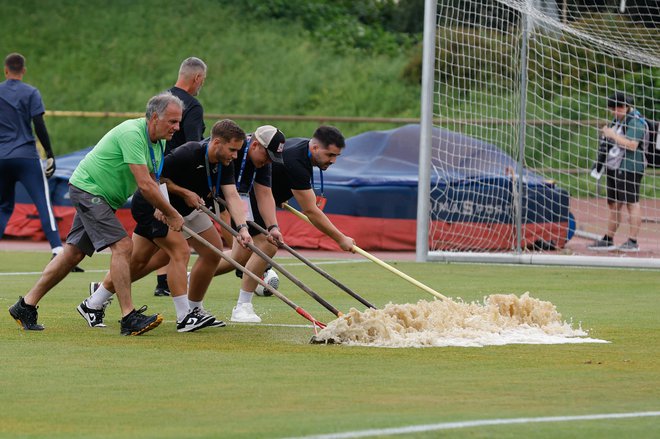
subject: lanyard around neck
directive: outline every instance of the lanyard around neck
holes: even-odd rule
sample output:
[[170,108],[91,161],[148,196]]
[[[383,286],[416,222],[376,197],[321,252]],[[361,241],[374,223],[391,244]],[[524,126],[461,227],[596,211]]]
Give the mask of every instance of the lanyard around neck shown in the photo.
[[145,133],[147,142],[149,146],[149,150],[152,163],[152,166],[155,177],[156,182],[159,183],[160,175],[161,175],[164,163],[164,145],[162,141],[158,140],[156,143],[159,145],[161,154],[160,157],[160,162],[157,168],[156,163],[155,153],[149,136],[148,129],[148,123],[145,123]]
[[[324,194],[324,185],[323,176],[323,172],[319,167],[320,178],[321,188],[320,186],[321,196],[325,195]],[[312,164],[311,177],[311,185],[313,190],[315,190],[314,185],[314,167]],[[311,162],[311,151],[308,150],[308,156],[310,159],[310,164]]]
[[[237,179],[236,183],[236,187],[240,192],[240,189],[242,178],[246,165],[248,154],[249,149],[252,142],[252,137],[247,142],[242,160],[241,165]],[[249,193],[251,190],[256,176],[257,170],[255,168],[248,190],[245,192]]]
[[216,185],[214,187],[211,179],[211,175],[209,158],[208,151],[208,142],[204,144],[205,148],[205,167],[206,169],[208,186],[211,192],[213,197],[214,197],[218,194],[220,189],[221,171],[221,164],[219,163],[216,165],[217,173]]

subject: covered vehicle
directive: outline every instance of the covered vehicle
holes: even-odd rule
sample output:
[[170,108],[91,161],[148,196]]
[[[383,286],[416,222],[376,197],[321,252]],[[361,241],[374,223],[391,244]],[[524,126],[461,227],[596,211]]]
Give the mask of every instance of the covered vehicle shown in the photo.
[[[345,149],[335,164],[324,173],[324,195],[329,198],[324,211],[342,231],[355,239],[361,248],[376,250],[415,250],[420,126],[413,124],[390,130],[366,132],[346,140]],[[516,161],[494,145],[461,134],[434,127],[433,136],[431,185],[431,242],[434,250],[509,250],[515,247],[515,220],[519,183],[515,175]],[[524,170],[522,180],[522,208],[523,248],[544,245],[563,247],[567,241],[569,222],[569,194],[533,171]],[[334,242],[310,226],[301,227],[298,220],[286,214],[283,230],[289,244],[311,248],[336,248]],[[319,170],[315,169],[315,180],[318,190]],[[291,139],[287,142],[295,143],[298,139]]]
[[[433,128],[431,188],[431,243],[435,250],[509,250],[515,247],[515,222],[517,199],[522,196],[523,247],[532,247],[540,242],[560,248],[567,242],[569,222],[569,197],[567,192],[530,170],[523,170],[522,191],[519,195],[515,160],[493,145],[455,132]],[[328,200],[324,211],[338,228],[355,239],[360,247],[369,250],[411,251],[415,249],[420,125],[407,125],[393,130],[366,132],[347,139],[345,149],[334,165],[324,172],[324,194]],[[49,180],[54,208],[59,221],[60,233],[65,237],[70,227],[74,210],[68,198],[68,178],[91,147],[58,158],[56,175]],[[337,250],[336,242],[285,210],[278,210],[278,222],[288,244],[300,248]],[[36,211],[24,190],[17,190],[17,207],[7,228],[6,234],[44,239]],[[117,213],[129,233],[136,226],[126,205]],[[319,169],[314,168],[317,193],[320,188]],[[286,144],[295,144],[300,138],[290,138]],[[298,208],[293,198],[290,205]]]

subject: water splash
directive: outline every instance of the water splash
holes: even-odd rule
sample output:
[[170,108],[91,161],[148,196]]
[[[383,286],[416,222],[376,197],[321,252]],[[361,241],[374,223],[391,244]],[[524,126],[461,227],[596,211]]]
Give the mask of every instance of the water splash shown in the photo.
[[485,297],[483,303],[446,300],[425,301],[421,300],[415,304],[388,304],[382,309],[368,309],[362,312],[352,307],[349,313],[329,323],[315,338],[317,342],[331,341],[351,345],[382,347],[427,347],[456,346],[477,347],[489,345],[520,344],[603,343],[607,341],[584,337],[589,334],[580,327],[576,329],[565,321],[552,303],[533,298],[526,293],[519,297],[512,294],[496,294]]

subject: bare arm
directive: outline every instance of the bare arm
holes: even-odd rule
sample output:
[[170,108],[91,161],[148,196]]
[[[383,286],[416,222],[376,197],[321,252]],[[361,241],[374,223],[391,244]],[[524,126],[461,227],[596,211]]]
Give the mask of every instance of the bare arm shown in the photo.
[[624,135],[616,133],[614,129],[610,127],[602,127],[602,133],[605,137],[610,139],[620,146],[626,149],[635,151],[639,146],[640,141],[630,139]]
[[204,204],[204,200],[196,193],[188,189],[182,187],[176,184],[169,179],[163,178],[161,181],[167,185],[168,192],[181,198],[190,207],[197,209]]
[[160,192],[159,187],[150,174],[146,165],[129,164],[129,168],[133,174],[139,189],[146,200],[165,215],[165,220],[170,227],[175,230],[180,230],[183,224],[183,219],[179,213],[164,199]]
[[296,200],[301,207],[303,212],[314,226],[329,237],[336,241],[342,250],[353,252],[353,246],[356,244],[353,238],[347,236],[337,229],[322,211],[316,206],[316,198],[312,189],[305,190],[291,190]]

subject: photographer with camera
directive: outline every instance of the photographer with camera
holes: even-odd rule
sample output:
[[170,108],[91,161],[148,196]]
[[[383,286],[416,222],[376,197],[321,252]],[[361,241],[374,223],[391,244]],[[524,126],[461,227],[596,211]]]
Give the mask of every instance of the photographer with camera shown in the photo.
[[[616,250],[630,252],[640,251],[637,238],[641,224],[641,207],[639,203],[640,186],[646,164],[644,150],[648,137],[647,124],[639,112],[633,108],[633,99],[618,91],[608,98],[607,105],[613,116],[612,122],[601,129],[601,137],[598,153],[598,158],[591,175],[599,179],[604,167],[607,178],[607,200],[609,211],[607,231],[603,238],[587,248],[592,250],[601,251]],[[614,245],[613,239],[621,221],[623,205],[627,206],[629,218],[629,238],[625,243],[618,247]]]

